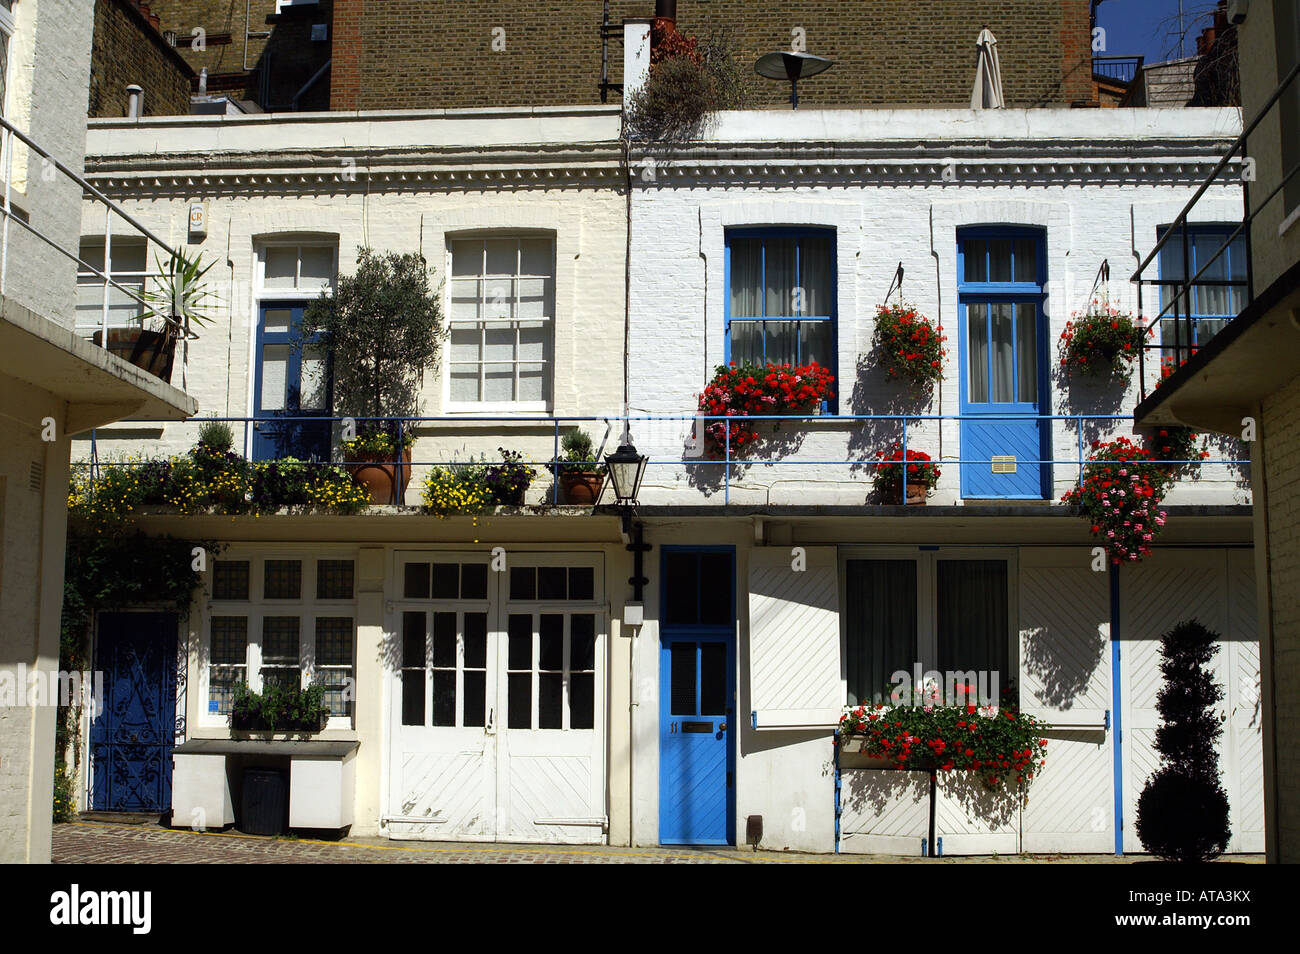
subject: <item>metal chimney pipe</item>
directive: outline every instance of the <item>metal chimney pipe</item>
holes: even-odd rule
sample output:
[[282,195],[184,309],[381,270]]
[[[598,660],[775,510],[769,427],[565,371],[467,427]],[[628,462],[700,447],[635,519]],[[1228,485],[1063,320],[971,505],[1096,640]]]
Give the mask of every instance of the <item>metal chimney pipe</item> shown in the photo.
[[675,24],[676,18],[676,0],[656,0],[655,11],[654,15],[656,19],[667,19]]
[[208,89],[208,67],[203,67],[200,72],[198,82],[198,94],[202,96],[207,95]]
[[132,83],[125,88],[128,96],[128,102],[127,117],[133,119],[140,119],[143,107],[143,87]]

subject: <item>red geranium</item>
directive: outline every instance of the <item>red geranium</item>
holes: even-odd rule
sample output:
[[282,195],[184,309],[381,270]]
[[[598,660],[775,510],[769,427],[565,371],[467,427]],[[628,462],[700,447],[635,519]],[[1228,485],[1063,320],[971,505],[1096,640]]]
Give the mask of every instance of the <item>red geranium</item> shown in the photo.
[[[751,364],[720,366],[700,397],[699,410],[708,417],[737,417],[811,414],[833,396],[834,377],[828,370],[814,363],[802,366],[771,365],[763,367]],[[728,441],[733,455],[759,438],[757,421],[708,421],[705,431],[708,447],[715,456],[725,453]]]
[[943,360],[948,353],[942,344],[948,339],[943,334],[943,327],[935,325],[911,304],[878,305],[873,345],[879,352],[889,378],[905,378],[919,385],[928,385],[943,378]]

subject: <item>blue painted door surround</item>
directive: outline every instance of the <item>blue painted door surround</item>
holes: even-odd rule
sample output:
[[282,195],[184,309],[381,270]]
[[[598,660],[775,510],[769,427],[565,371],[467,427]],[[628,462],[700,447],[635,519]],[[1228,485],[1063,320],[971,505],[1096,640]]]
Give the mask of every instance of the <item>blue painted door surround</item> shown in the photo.
[[[302,350],[305,343],[301,334],[301,322],[307,306],[302,303],[270,302],[260,306],[257,336],[252,455],[254,460],[274,460],[290,457],[301,460],[328,460],[330,456],[330,422],[286,421],[278,419],[329,415],[328,378],[323,408],[304,408],[302,389]],[[283,381],[279,374],[267,376],[268,357],[274,355],[274,364],[283,363]]]
[[732,547],[664,547],[662,553],[660,684],[660,733],[659,840],[665,844],[727,845],[735,843],[735,555]]

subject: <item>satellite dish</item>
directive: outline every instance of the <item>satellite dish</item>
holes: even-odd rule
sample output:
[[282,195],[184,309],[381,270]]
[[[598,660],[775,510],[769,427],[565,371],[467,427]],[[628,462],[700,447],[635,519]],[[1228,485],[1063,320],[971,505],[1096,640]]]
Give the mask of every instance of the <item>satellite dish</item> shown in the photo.
[[817,75],[834,66],[834,61],[804,52],[794,52],[780,51],[766,54],[759,58],[755,65],[755,72],[767,78],[779,80],[788,80],[792,86],[791,102],[794,109],[798,108],[797,84],[799,80]]

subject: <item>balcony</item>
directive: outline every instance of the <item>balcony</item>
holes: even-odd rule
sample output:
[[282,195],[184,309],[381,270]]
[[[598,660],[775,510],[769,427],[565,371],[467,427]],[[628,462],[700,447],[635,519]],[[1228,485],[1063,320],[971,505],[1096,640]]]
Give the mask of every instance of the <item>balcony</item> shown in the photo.
[[[1089,467],[1094,442],[1133,432],[1129,415],[1042,415],[1019,419],[1020,424],[1039,429],[1043,454],[1016,458],[961,449],[963,426],[988,423],[987,417],[951,415],[820,415],[744,418],[759,427],[764,438],[742,451],[732,445],[729,430],[722,428],[719,444],[699,440],[711,425],[739,419],[685,415],[615,417],[541,417],[443,416],[384,421],[400,438],[414,434],[411,459],[393,463],[398,479],[410,477],[410,486],[395,507],[370,507],[371,512],[438,512],[420,504],[426,480],[438,467],[453,475],[501,464],[498,448],[519,452],[534,476],[517,512],[565,511],[566,500],[558,477],[575,468],[562,454],[562,436],[578,429],[592,433],[596,459],[613,450],[626,431],[649,462],[638,500],[644,507],[683,508],[695,513],[845,509],[857,515],[1028,513],[1044,516],[1074,511],[1058,503]],[[234,435],[229,456],[246,489],[212,507],[199,498],[188,512],[180,494],[164,499],[157,490],[128,489],[141,495],[137,508],[197,513],[360,513],[366,506],[313,506],[300,495],[278,501],[258,474],[277,463],[279,473],[316,473],[334,489],[313,491],[320,499],[337,499],[348,470],[365,462],[342,459],[337,436],[345,423],[374,424],[380,421],[326,417],[246,418],[203,418],[163,427],[162,422],[130,421],[120,443],[111,431],[95,431],[74,469],[83,495],[97,483],[132,470],[146,483],[156,480],[167,462],[191,454],[200,427],[214,421],[229,425]],[[1170,503],[1221,512],[1247,504],[1248,462],[1228,443],[1208,446],[1205,459],[1157,461],[1178,469],[1181,479],[1169,496]],[[876,485],[878,452],[925,452],[941,472],[924,507],[904,505],[917,479],[898,467],[902,492],[891,499]],[[297,460],[292,442],[310,430],[322,431],[335,460]],[[287,436],[286,453],[249,464],[259,429],[271,426]],[[140,433],[156,428],[148,457],[123,458],[113,447],[141,447]],[[576,515],[615,504],[607,480],[594,502],[568,508]],[[1029,491],[1001,495],[979,491],[1017,476]],[[486,500],[450,513],[471,514],[494,509]]]
[[1092,60],[1092,71],[1095,79],[1129,86],[1140,72],[1144,63],[1144,56],[1139,56],[1093,55]]
[[[181,320],[157,319],[157,328],[151,333],[143,316],[158,306],[149,300],[149,285],[166,288],[176,283],[178,277],[152,273],[144,265],[132,270],[128,281],[114,265],[124,248],[138,249],[142,263],[151,248],[159,259],[176,265],[182,260],[174,248],[7,120],[0,116],[0,163],[3,167],[3,203],[0,207],[0,298],[27,298],[27,307],[44,311],[58,306],[64,287],[48,288],[41,284],[59,274],[55,266],[66,258],[78,269],[78,297],[73,314],[49,316],[62,325],[72,324],[78,334],[165,382],[171,379],[171,357],[176,341],[192,337],[187,314]],[[89,261],[79,238],[84,199],[103,209],[103,238],[97,260]],[[165,355],[148,345],[150,333],[165,344]]]

